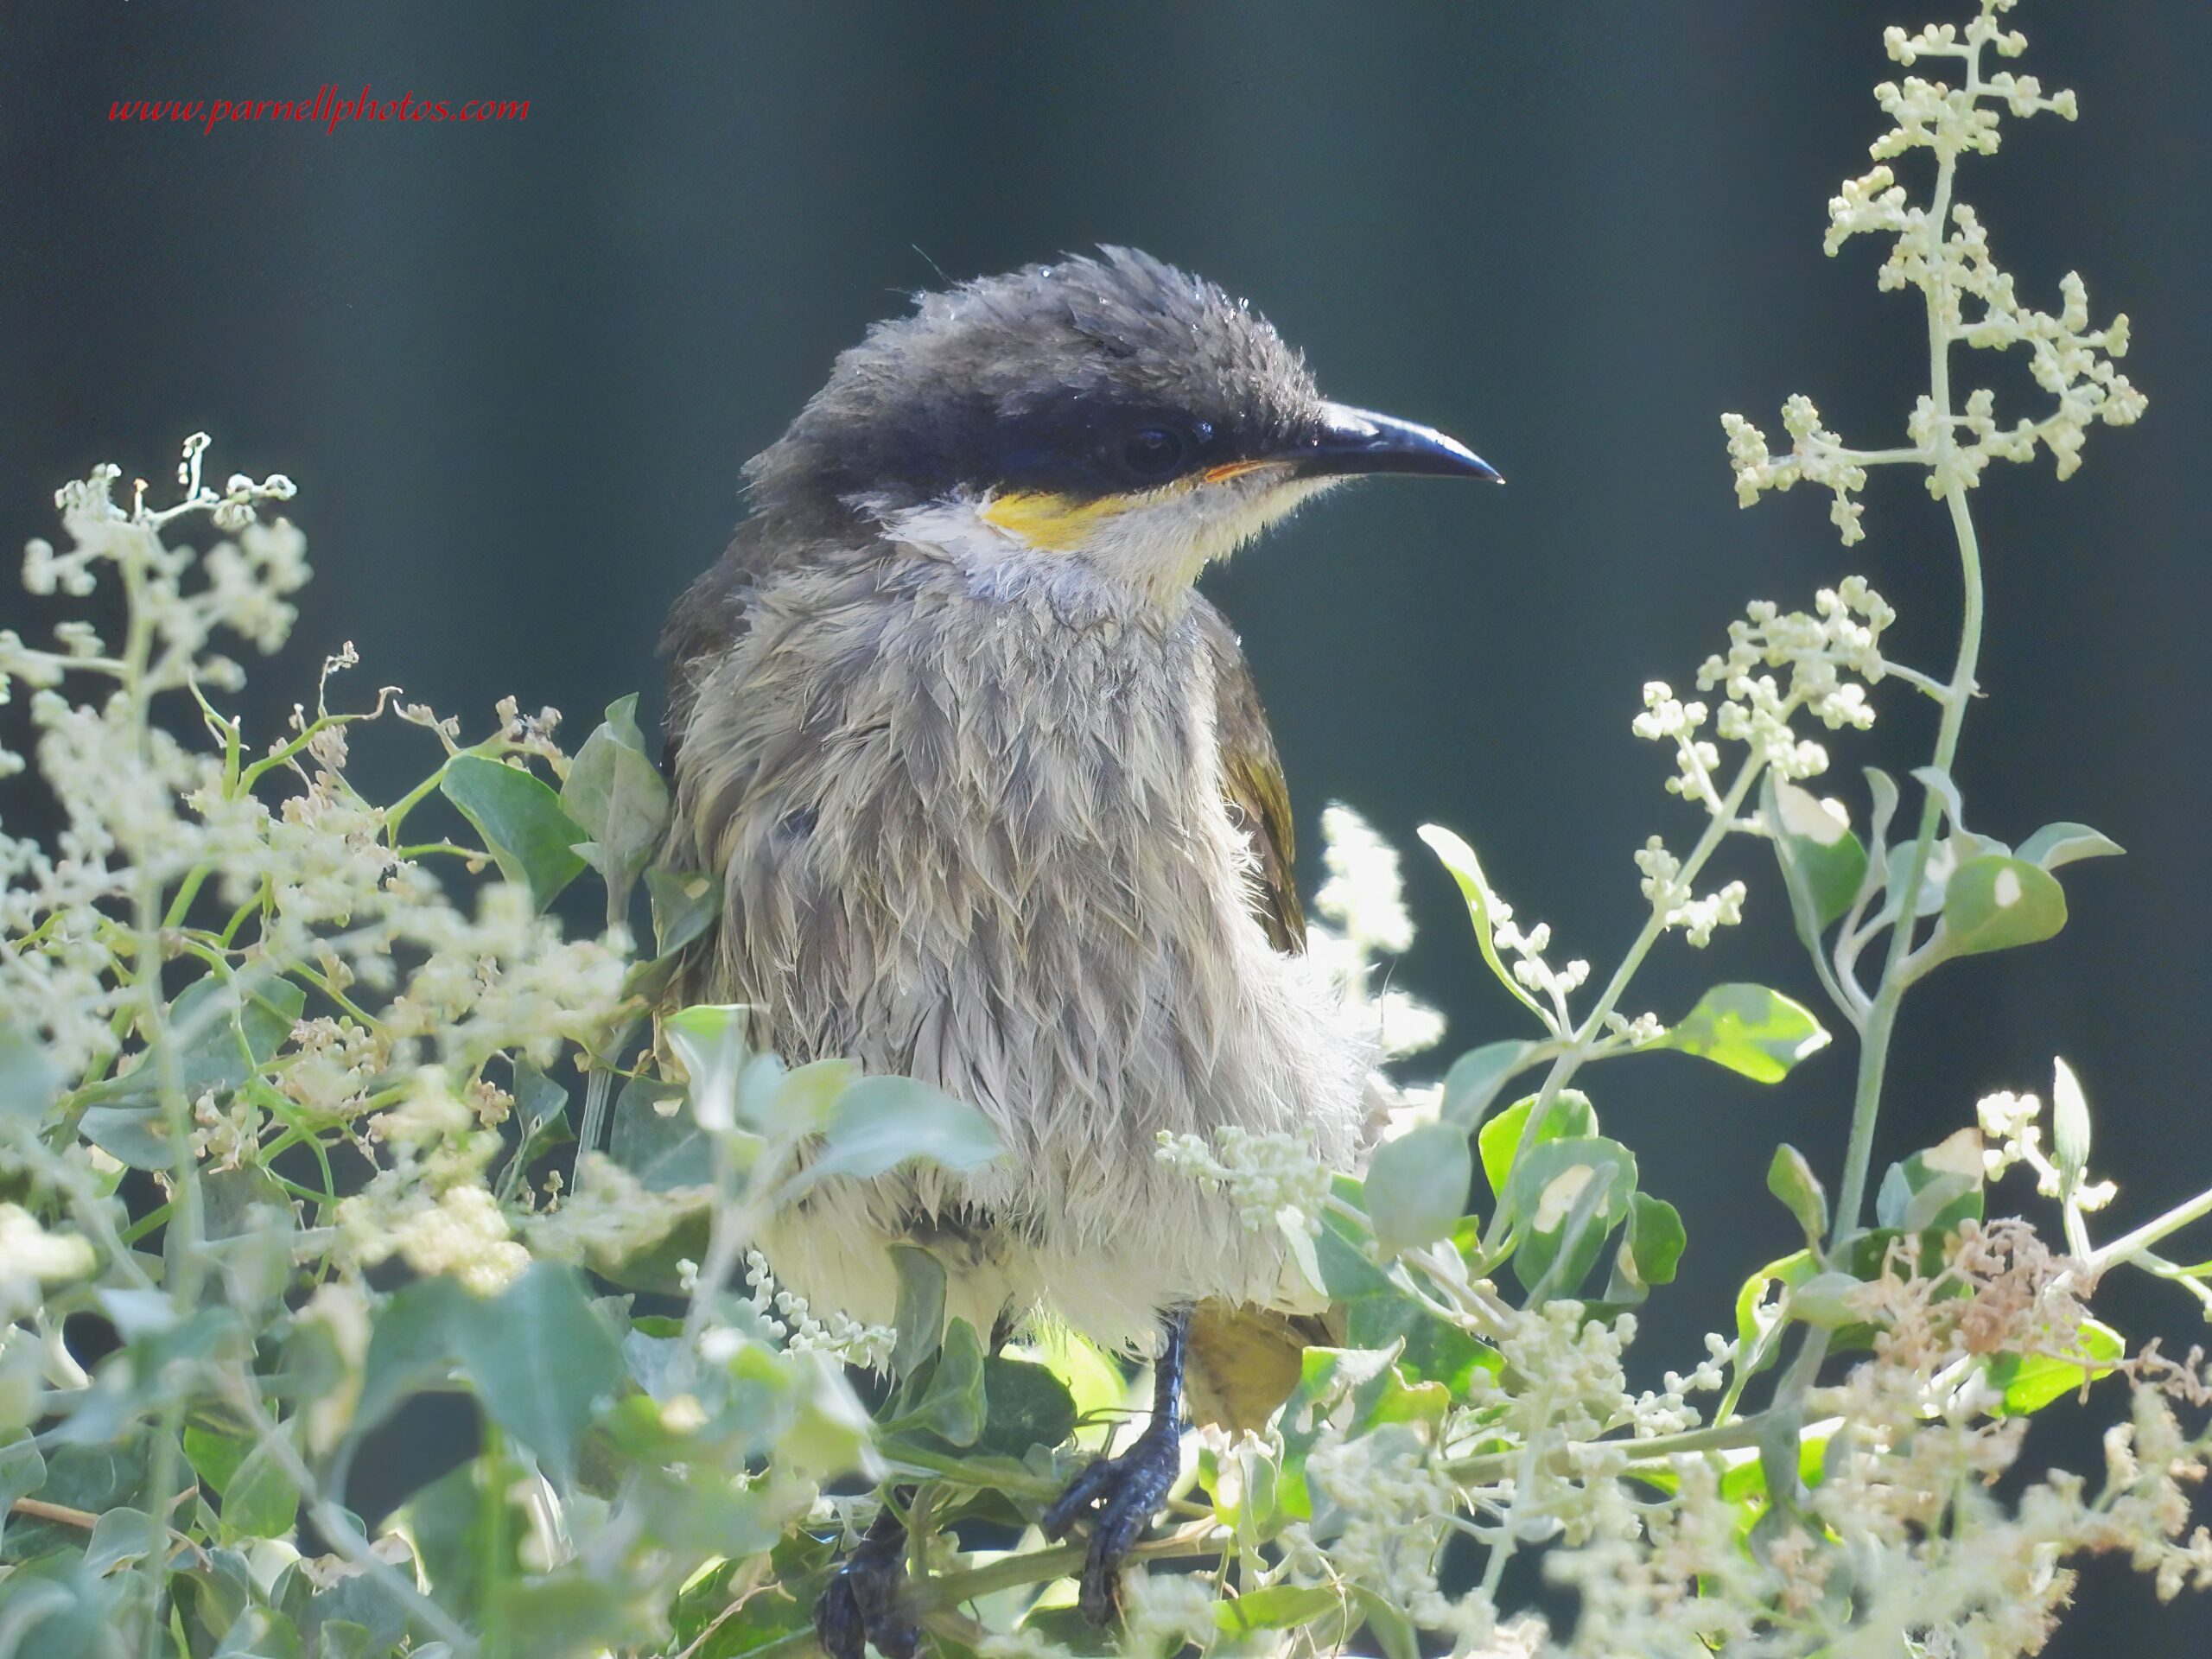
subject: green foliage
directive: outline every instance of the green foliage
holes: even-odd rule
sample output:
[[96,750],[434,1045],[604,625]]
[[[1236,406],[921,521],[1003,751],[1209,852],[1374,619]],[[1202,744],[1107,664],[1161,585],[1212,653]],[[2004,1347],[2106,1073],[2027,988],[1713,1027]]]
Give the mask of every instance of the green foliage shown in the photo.
[[1831,1037],[1807,1007],[1780,993],[1757,984],[1725,984],[1707,991],[1692,1011],[1655,1045],[1699,1056],[1760,1083],[1780,1082],[1797,1063],[1827,1045]]
[[[963,1318],[958,1241],[893,1246],[894,1327],[867,1326],[779,1287],[753,1244],[775,1211],[881,1182],[945,1196],[1008,1154],[991,1116],[917,1082],[759,1052],[747,1007],[672,1005],[723,901],[714,877],[659,864],[672,804],[626,697],[568,755],[544,715],[504,704],[488,736],[404,702],[334,713],[326,686],[272,746],[215,704],[236,671],[206,648],[225,631],[273,650],[306,572],[298,531],[258,518],[288,481],[204,486],[194,439],[177,506],[117,505],[111,467],[60,493],[69,550],[33,546],[25,575],[45,594],[120,583],[126,637],[111,650],[87,620],[43,651],[0,630],[0,692],[22,681],[70,855],[0,836],[0,1656],[175,1653],[180,1659],[801,1655],[838,1553],[890,1503],[913,1533],[906,1600],[938,1652],[1494,1653],[2024,1651],[2069,1591],[2063,1556],[2123,1548],[2171,1586],[2212,1574],[2177,1519],[2211,1438],[2177,1415],[2205,1382],[2089,1314],[2101,1275],[2133,1264],[2212,1304],[2212,1265],[2170,1262],[2157,1247],[2212,1211],[2209,1192],[2100,1244],[2088,1098],[2060,1061],[2045,1149],[2034,1097],[1992,1095],[1966,1128],[1872,1175],[1890,1038],[1904,995],[1939,965],[2056,934],[2068,905],[2053,870],[2120,849],[2081,823],[2049,823],[2013,849],[1968,828],[1954,772],[1980,641],[1978,599],[1949,671],[1923,673],[1885,654],[1888,606],[1850,576],[1799,613],[1752,605],[1685,699],[1654,680],[1632,729],[1667,748],[1695,840],[1636,853],[1647,914],[1611,973],[1551,960],[1549,928],[1519,925],[1464,838],[1427,828],[1516,1023],[1457,1060],[1432,1098],[1404,1093],[1363,1175],[1321,1168],[1295,1135],[1166,1136],[1156,1176],[1281,1249],[1282,1306],[1245,1315],[1242,1393],[1289,1396],[1262,1436],[1205,1438],[1110,1638],[1079,1624],[1067,1580],[1083,1551],[1029,1535],[1078,1463],[1118,1434],[1138,1380],[1064,1328],[999,1352]],[[1848,542],[1869,467],[1922,467],[1980,592],[1968,493],[1983,467],[2046,449],[2070,471],[2088,423],[2134,419],[2124,318],[2094,330],[2077,278],[2055,315],[2026,310],[1953,197],[1958,163],[1993,148],[1995,116],[2073,108],[1984,63],[2018,50],[1992,0],[1961,29],[1891,35],[1892,57],[1955,66],[1950,92],[1911,75],[1878,94],[1896,122],[1877,157],[1932,147],[1936,185],[1923,207],[1881,166],[1834,199],[1834,234],[1899,237],[1885,279],[1923,292],[1936,357],[1906,445],[1853,450],[1793,398],[1785,456],[1737,416],[1726,423],[1741,499],[1812,484]],[[1675,1051],[1770,1085],[1830,1041],[1823,1016],[1857,1039],[1849,1148],[1834,1177],[1779,1144],[1767,1176],[1804,1245],[1743,1279],[1730,1325],[1656,1390],[1628,1382],[1630,1313],[1675,1278],[1688,1231],[1592,1105],[1587,1072],[1629,1097],[1643,1052]],[[1755,900],[1745,882],[1704,885],[1718,849],[1746,833],[1771,849],[1821,1018],[1788,989],[1718,982],[1671,1027],[1624,999],[1663,941],[1709,949]],[[2012,1419],[2065,1403],[2126,1369],[2133,1393],[2101,1491],[2062,1475],[2009,1507],[1986,1491],[2018,1451]],[[1863,822],[1805,787],[1830,765],[1821,740],[1872,721],[1872,690],[1902,682],[1942,710],[1913,817],[1887,773],[1866,770]],[[350,1509],[361,1467],[392,1457],[410,1404],[433,1393],[467,1401],[480,1440],[381,1516]],[[1981,391],[1951,400],[1951,349],[2028,347],[2055,409],[2007,428]],[[382,802],[354,784],[349,747],[386,740],[394,718],[435,734],[435,768]],[[1996,1207],[1997,1181],[2024,1163],[2056,1210],[2066,1253]],[[1516,1557],[1539,1554],[1572,1624],[1503,1603]],[[1751,1198],[1697,1191],[1700,1250],[1733,1250]],[[606,931],[571,938],[548,906],[594,874]],[[196,561],[168,527],[198,512],[237,538]],[[1463,1582],[1443,1553],[1456,1540],[1479,1564]]]

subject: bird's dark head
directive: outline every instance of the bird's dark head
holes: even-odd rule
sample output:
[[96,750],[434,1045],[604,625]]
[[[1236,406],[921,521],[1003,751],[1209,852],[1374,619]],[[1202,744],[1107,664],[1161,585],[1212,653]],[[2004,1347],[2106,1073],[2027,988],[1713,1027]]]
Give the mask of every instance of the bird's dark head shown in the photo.
[[1266,321],[1220,289],[1133,250],[1110,248],[918,296],[913,315],[881,323],[838,359],[831,378],[784,436],[748,468],[760,509],[807,517],[855,516],[972,558],[1042,552],[1078,556],[1145,589],[1169,593],[1314,492],[1348,476],[1390,472],[1497,479],[1496,473],[1459,442],[1429,429],[1326,401],[1301,360]]

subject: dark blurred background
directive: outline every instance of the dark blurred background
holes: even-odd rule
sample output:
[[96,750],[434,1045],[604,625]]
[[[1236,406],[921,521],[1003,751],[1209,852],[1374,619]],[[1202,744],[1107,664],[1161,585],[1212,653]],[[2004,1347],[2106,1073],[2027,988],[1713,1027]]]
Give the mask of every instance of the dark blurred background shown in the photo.
[[[739,466],[774,437],[844,347],[913,289],[1107,240],[1135,243],[1248,294],[1309,356],[1334,396],[1446,426],[1502,467],[1505,491],[1379,484],[1338,496],[1207,581],[1245,635],[1299,802],[1310,893],[1323,803],[1356,803],[1403,848],[1422,940],[1397,977],[1449,1011],[1451,1052],[1518,1028],[1476,963],[1455,897],[1412,836],[1431,817],[1466,833],[1520,912],[1606,972],[1643,913],[1629,854],[1654,830],[1686,846],[1694,817],[1660,790],[1667,759],[1627,731],[1646,678],[1687,683],[1747,598],[1805,605],[1816,587],[1863,570],[1900,610],[1894,654],[1943,671],[1958,611],[1951,536],[1912,474],[1876,475],[1862,548],[1841,550],[1811,493],[1736,510],[1717,415],[1741,410],[1779,436],[1776,405],[1801,389],[1855,442],[1893,443],[1925,371],[1918,299],[1876,293],[1872,242],[1822,258],[1823,202],[1879,130],[1880,25],[1968,15],[1963,3],[1576,3],[1018,6],[21,4],[0,19],[0,545],[54,531],[50,490],[104,459],[159,480],[188,431],[213,432],[212,474],[289,472],[317,571],[289,656],[259,669],[247,705],[267,734],[341,639],[359,643],[357,693],[391,682],[482,728],[502,693],[565,709],[576,740],[609,698],[659,684],[653,641],[665,607],[737,519]],[[2035,43],[2022,69],[2080,91],[2082,120],[2008,123],[2002,156],[1965,172],[2002,260],[2040,304],[2078,266],[2097,315],[2131,315],[2152,415],[2134,431],[2096,430],[2081,476],[1999,466],[1975,498],[1992,588],[1984,686],[1957,770],[1975,827],[2015,842],[2047,818],[2091,821],[2131,854],[2066,872],[2075,919],[2054,943],[1948,967],[1907,1002],[1877,1166],[1967,1123],[1981,1091],[2047,1089],[2054,1052],[2078,1067],[2098,1116],[2098,1163],[2124,1185],[2107,1230],[2145,1218],[2204,1183],[2209,817],[2204,472],[2212,398],[2212,156],[2202,124],[2212,6],[2105,0],[2016,13]],[[1747,1271],[1792,1247],[1793,1225],[1760,1185],[1775,1141],[1796,1142],[1834,1182],[1844,1141],[1853,1052],[1844,1040],[1776,1089],[1668,1058],[1590,1076],[1600,1110],[1689,1222],[1682,1287],[1647,1319],[1643,1359],[1687,1366]],[[327,82],[347,97],[528,99],[519,123],[188,125],[111,123],[115,99],[310,99]],[[1700,956],[1670,942],[1627,999],[1673,1016],[1713,979],[1763,979],[1817,1001],[1769,866],[1747,846],[1731,856],[1755,888],[1749,920]],[[2212,1624],[2202,1601],[2162,1610],[2123,1567],[2091,1567],[2086,1616],[2055,1651],[2201,1654]],[[1865,812],[1854,766],[1924,760],[1932,719],[1894,686],[1872,737],[1836,742],[1835,788]],[[2100,1303],[2133,1337],[2199,1335],[2193,1304],[2172,1287],[2122,1277]],[[2029,1455],[2097,1466],[2083,1418],[2058,1407]]]

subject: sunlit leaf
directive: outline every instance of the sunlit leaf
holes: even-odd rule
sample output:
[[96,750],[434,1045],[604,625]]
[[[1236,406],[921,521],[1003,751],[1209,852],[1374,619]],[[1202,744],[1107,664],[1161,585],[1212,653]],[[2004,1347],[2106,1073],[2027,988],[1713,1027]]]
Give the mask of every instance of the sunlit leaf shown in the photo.
[[1234,1636],[1255,1630],[1294,1628],[1340,1609],[1343,1600],[1337,1591],[1318,1586],[1281,1585],[1268,1586],[1216,1603],[1214,1611],[1217,1629]]
[[541,912],[588,866],[572,849],[589,836],[568,816],[554,790],[530,772],[481,756],[465,753],[451,757],[440,777],[440,789],[472,824],[506,879],[526,886]]
[[[1536,1096],[1527,1096],[1504,1109],[1484,1125],[1477,1140],[1484,1174],[1494,1194],[1503,1197],[1507,1190],[1517,1152]],[[1529,1143],[1531,1147],[1561,1139],[1594,1135],[1597,1126],[1595,1115],[1588,1102],[1577,1094],[1556,1095]]]
[[925,1160],[957,1171],[972,1168],[999,1157],[1005,1148],[996,1128],[981,1111],[916,1080],[894,1077],[873,1077],[851,1084],[837,1100],[808,1173],[817,1179],[837,1173],[863,1179],[878,1175],[912,1160]]
[[1818,932],[1843,917],[1856,899],[1866,873],[1869,860],[1865,848],[1842,817],[1809,792],[1786,780],[1772,779],[1771,785],[1774,825],[1785,875],[1794,885],[1802,883]]
[[1943,896],[1945,953],[1963,956],[2019,946],[2047,939],[2061,931],[2068,917],[2063,888],[2045,870],[2017,858],[1991,854],[1966,861],[1951,874]]
[[1472,1176],[1472,1158],[1465,1132],[1452,1123],[1436,1122],[1421,1125],[1376,1148],[1366,1176],[1365,1191],[1368,1214],[1379,1245],[1390,1253],[1427,1244],[1447,1235],[1465,1208]]
[[1981,1140],[1977,1129],[1961,1129],[1935,1147],[1912,1154],[1889,1167],[1877,1193],[1876,1208],[1879,1225],[1909,1234],[1949,1232],[1967,1218],[1980,1219],[1983,1212],[1983,1172]]
[[2031,1413],[2080,1390],[2087,1383],[2110,1373],[2126,1353],[2126,1339],[2117,1331],[2095,1320],[2084,1320],[2077,1332],[2079,1357],[2069,1358],[2044,1355],[1999,1354],[1989,1358],[1986,1372],[1988,1385],[2001,1395],[2000,1415],[2018,1415]]
[[1502,985],[1548,1026],[1548,1011],[1514,978],[1502,959],[1494,940],[1497,901],[1486,880],[1473,849],[1454,832],[1434,824],[1421,826],[1417,833],[1459,884],[1469,909],[1479,954]]
[[2097,830],[2081,823],[2061,822],[2045,825],[2029,836],[2017,849],[2015,857],[2048,871],[2085,858],[2120,855],[2126,850]]
[[1784,1144],[1777,1147],[1767,1173],[1767,1187],[1796,1217],[1808,1244],[1817,1246],[1828,1230],[1828,1208],[1825,1190],[1803,1154],[1793,1147]]
[[2092,1145],[2091,1119],[2084,1094],[2074,1070],[2062,1058],[2055,1058],[2052,1097],[2052,1150],[2067,1192],[2078,1185],[2085,1175]]
[[1656,1287],[1672,1282],[1687,1245],[1687,1235],[1678,1211],[1672,1204],[1639,1191],[1631,1197],[1626,1242],[1643,1284]]
[[1654,1046],[1700,1057],[1764,1084],[1779,1081],[1799,1062],[1827,1045],[1831,1037],[1807,1007],[1783,994],[1757,984],[1733,983],[1713,987],[1689,1013]]
[[1471,1133],[1484,1117],[1505,1084],[1522,1067],[1529,1055],[1540,1046],[1529,1041],[1507,1040],[1488,1044],[1461,1055],[1448,1071],[1443,1082],[1439,1112],[1440,1120],[1459,1128],[1464,1134]]
[[1527,1289],[1556,1297],[1572,1295],[1602,1253],[1605,1238],[1626,1214],[1636,1187],[1637,1170],[1633,1155],[1621,1144],[1603,1137],[1583,1136],[1546,1142],[1529,1150],[1513,1168],[1502,1207],[1516,1217],[1515,1226],[1526,1229],[1511,1263],[1516,1276]]

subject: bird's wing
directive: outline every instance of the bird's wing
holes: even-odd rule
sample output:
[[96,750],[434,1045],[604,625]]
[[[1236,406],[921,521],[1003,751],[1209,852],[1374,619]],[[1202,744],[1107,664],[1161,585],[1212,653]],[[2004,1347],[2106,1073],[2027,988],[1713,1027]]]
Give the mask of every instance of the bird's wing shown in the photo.
[[1306,928],[1295,885],[1294,823],[1284,774],[1256,685],[1236,635],[1221,613],[1204,598],[1193,598],[1200,628],[1212,658],[1217,689],[1217,729],[1224,792],[1234,821],[1246,836],[1255,858],[1259,880],[1254,911],[1276,949],[1291,954],[1303,950]]
[[738,643],[747,629],[747,603],[754,580],[753,547],[756,536],[753,521],[747,521],[723,556],[688,588],[672,609],[660,642],[661,654],[671,662],[662,767],[672,784],[676,779],[678,752],[691,720],[699,678]]

